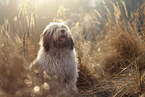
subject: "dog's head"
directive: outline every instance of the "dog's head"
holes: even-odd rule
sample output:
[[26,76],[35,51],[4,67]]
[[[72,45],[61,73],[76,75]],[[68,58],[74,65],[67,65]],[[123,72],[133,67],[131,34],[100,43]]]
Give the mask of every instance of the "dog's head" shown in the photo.
[[73,49],[74,45],[73,41],[70,34],[70,31],[67,25],[63,23],[50,23],[50,24],[46,26],[46,27],[41,35],[40,44],[41,47],[42,45],[47,53],[52,47],[52,49],[55,48],[59,49],[66,48]]

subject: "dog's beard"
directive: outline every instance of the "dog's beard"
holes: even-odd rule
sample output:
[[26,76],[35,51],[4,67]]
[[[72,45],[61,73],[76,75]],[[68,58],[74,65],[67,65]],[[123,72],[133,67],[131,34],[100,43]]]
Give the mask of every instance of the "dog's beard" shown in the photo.
[[53,34],[54,34],[53,37],[54,43],[53,44],[55,48],[65,48],[69,47],[69,45],[70,41],[69,43],[68,31],[64,28],[57,28]]
[[65,37],[66,36],[62,36],[58,38],[59,39],[54,40],[53,45],[55,48],[60,48],[58,49],[64,48],[68,48],[70,44],[68,43],[70,43],[69,40],[70,42],[69,38]]

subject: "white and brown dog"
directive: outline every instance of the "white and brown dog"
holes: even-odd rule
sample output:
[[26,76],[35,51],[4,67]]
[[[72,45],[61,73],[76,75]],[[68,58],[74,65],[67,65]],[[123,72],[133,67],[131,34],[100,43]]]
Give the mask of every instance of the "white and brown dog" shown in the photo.
[[40,44],[40,49],[38,52],[37,58],[34,61],[31,65],[31,68],[42,71],[44,71],[49,75],[57,75],[58,83],[59,83],[64,86],[64,85],[70,89],[78,91],[77,90],[76,85],[78,74],[77,63],[76,54],[74,48],[74,44],[72,38],[70,34],[70,31],[68,27],[65,23],[50,23],[44,30],[41,36],[39,44]]

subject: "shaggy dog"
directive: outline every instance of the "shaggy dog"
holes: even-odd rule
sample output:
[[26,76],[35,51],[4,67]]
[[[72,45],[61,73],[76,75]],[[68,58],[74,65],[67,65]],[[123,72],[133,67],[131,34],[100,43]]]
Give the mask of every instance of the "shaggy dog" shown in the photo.
[[31,68],[32,68],[39,71],[44,71],[49,75],[55,75],[57,79],[56,81],[62,86],[64,87],[64,86],[71,90],[73,90],[77,91],[76,85],[78,74],[77,64],[76,55],[74,48],[74,44],[70,34],[70,30],[69,30],[68,26],[63,23],[50,23],[44,30],[41,36],[39,44],[40,45],[40,49],[38,52],[38,54],[36,60],[31,64]]

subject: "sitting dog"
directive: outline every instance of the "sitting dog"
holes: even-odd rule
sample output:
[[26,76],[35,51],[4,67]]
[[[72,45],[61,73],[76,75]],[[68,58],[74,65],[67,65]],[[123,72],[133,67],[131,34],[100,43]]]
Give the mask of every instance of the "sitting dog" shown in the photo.
[[77,91],[76,83],[77,81],[78,74],[77,63],[76,54],[74,48],[74,43],[70,34],[70,31],[68,27],[65,23],[49,23],[51,24],[47,25],[40,37],[40,43],[39,41],[40,48],[38,52],[37,58],[33,61],[30,68],[33,70],[44,71],[49,75],[56,75],[57,80],[56,80],[61,86],[66,87],[71,90],[73,90]]

